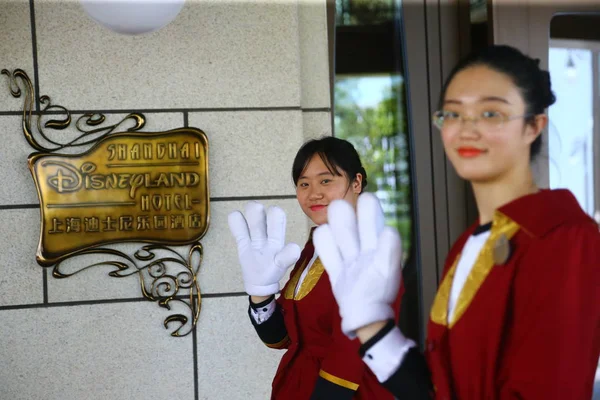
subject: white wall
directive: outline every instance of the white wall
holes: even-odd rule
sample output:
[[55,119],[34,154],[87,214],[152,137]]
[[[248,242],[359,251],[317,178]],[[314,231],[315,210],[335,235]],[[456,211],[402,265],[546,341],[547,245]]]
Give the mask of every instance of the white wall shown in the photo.
[[[0,0],[0,68],[23,68],[45,94],[79,116],[83,112],[103,111],[110,121],[117,121],[131,111],[140,111],[148,118],[144,131],[166,130],[188,125],[201,129],[208,135],[211,203],[211,226],[203,241],[206,255],[199,274],[203,303],[196,334],[174,339],[161,324],[170,313],[142,298],[137,277],[118,279],[107,276],[108,268],[92,269],[60,281],[34,262],[40,226],[38,200],[26,160],[32,150],[24,139],[21,124],[22,99],[11,98],[4,75],[0,84],[0,125],[3,137],[0,153],[0,333],[0,399],[76,400],[81,399],[267,399],[280,353],[265,348],[256,337],[249,322],[234,244],[227,229],[226,218],[229,211],[241,207],[249,196],[266,196],[266,204],[279,204],[289,212],[289,238],[303,244],[307,234],[307,222],[296,203],[290,172],[292,159],[304,139],[330,133],[329,67],[325,1],[189,0],[175,21],[156,33],[135,37],[114,34],[90,20],[76,1],[33,0],[33,11],[28,0]],[[75,128],[56,134],[62,138],[75,134]],[[135,244],[115,247],[135,252]]]

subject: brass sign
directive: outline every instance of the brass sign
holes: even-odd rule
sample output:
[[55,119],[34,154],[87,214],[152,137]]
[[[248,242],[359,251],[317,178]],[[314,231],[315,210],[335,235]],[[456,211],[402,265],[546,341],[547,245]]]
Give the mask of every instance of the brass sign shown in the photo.
[[101,244],[129,241],[138,241],[176,245],[190,244],[202,238],[208,229],[209,215],[207,140],[203,132],[191,127],[160,133],[116,133],[105,138],[84,154],[78,155],[59,155],[43,153],[35,153],[29,157],[29,164],[38,192],[42,216],[40,239],[36,259],[43,266],[53,265],[62,259],[83,249]]
[[[73,123],[79,133],[74,139],[62,142],[50,137],[46,129],[59,130],[68,128],[73,122],[70,112],[62,106],[53,104],[48,96],[39,97],[40,112],[34,112],[34,86],[25,71],[18,69],[13,71],[1,70],[8,78],[9,90],[15,99],[24,94],[22,125],[25,140],[37,152],[29,156],[29,167],[35,182],[40,203],[41,229],[36,259],[44,267],[52,267],[53,278],[63,279],[98,266],[110,267],[109,276],[119,278],[139,276],[142,297],[170,311],[175,303],[183,307],[163,321],[168,330],[174,322],[178,326],[170,333],[174,337],[185,336],[194,331],[201,309],[201,296],[198,278],[204,252],[200,240],[209,228],[208,146],[206,134],[195,128],[182,128],[164,132],[140,132],[145,124],[145,115],[133,112],[111,126],[105,123],[106,117],[100,113],[85,113]],[[101,245],[133,241],[142,243],[133,255]],[[65,273],[62,263],[72,257],[82,258]],[[187,254],[182,254],[167,245],[190,245]],[[79,154],[57,154],[67,148],[82,148]],[[86,256],[92,256],[92,264],[85,265]]]

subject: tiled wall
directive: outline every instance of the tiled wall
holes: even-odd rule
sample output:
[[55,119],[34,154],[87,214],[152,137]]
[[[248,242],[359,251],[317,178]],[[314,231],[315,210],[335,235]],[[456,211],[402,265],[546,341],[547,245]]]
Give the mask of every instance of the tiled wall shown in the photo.
[[[32,150],[25,141],[21,126],[22,99],[11,98],[5,76],[0,77],[0,125],[3,143],[0,147],[0,317],[0,400],[159,399],[267,399],[280,353],[262,346],[249,323],[234,243],[227,228],[227,214],[257,195],[268,204],[278,204],[288,211],[289,239],[303,244],[309,227],[295,200],[289,171],[294,154],[305,139],[330,133],[329,76],[325,0],[295,1],[189,0],[175,21],[156,33],[133,37],[114,34],[90,20],[76,1],[38,0],[0,0],[0,68],[24,68],[40,92],[73,112],[73,119],[86,112],[103,112],[109,121],[116,122],[130,111],[140,111],[148,118],[144,131],[166,130],[188,125],[202,129],[208,135],[211,208],[211,227],[202,241],[206,254],[198,277],[204,302],[196,332],[182,338],[173,338],[161,323],[171,313],[142,298],[137,277],[118,279],[107,276],[108,268],[97,267],[60,281],[34,262],[40,227],[38,200],[26,160]],[[73,137],[75,128],[52,134],[60,138]],[[130,254],[136,244],[113,246]]]

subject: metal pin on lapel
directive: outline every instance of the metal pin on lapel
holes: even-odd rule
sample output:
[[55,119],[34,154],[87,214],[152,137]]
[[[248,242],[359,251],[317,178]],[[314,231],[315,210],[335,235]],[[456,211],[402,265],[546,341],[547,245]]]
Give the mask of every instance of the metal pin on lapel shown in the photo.
[[510,242],[505,234],[501,234],[495,242],[493,249],[493,260],[495,265],[502,265],[506,263],[510,257],[511,253],[511,247]]

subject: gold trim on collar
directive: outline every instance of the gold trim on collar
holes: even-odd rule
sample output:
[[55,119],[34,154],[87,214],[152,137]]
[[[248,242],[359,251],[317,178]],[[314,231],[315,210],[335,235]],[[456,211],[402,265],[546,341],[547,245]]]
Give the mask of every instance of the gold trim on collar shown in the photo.
[[306,276],[302,282],[297,294],[294,295],[299,280],[307,264],[306,260],[303,266],[297,270],[295,274],[290,279],[285,292],[285,298],[288,299],[301,300],[309,294],[316,285],[324,271],[324,267],[319,258],[317,257],[311,266]]
[[294,297],[295,289],[298,283],[299,279],[309,260],[304,260],[303,264],[302,264],[301,268],[298,268],[294,274],[290,278],[287,284],[286,289],[284,295],[285,299],[293,299]]
[[358,390],[359,385],[350,381],[337,377],[328,373],[321,369],[319,373],[319,376],[326,380],[335,384],[351,390],[354,391]]
[[476,294],[495,264],[494,259],[494,249],[497,241],[502,238],[510,240],[520,229],[518,224],[500,212],[496,211],[494,215],[490,235],[486,241],[477,258],[459,295],[455,310],[448,324],[448,305],[449,297],[457,265],[460,258],[460,253],[456,258],[452,267],[448,272],[438,290],[430,315],[431,320],[437,324],[442,325],[448,325],[450,329],[455,325],[465,312],[471,303]]
[[448,310],[449,296],[457,265],[461,254],[459,253],[456,257],[451,267],[445,276],[437,291],[430,314],[430,319],[435,323],[441,325],[446,325],[448,320]]

